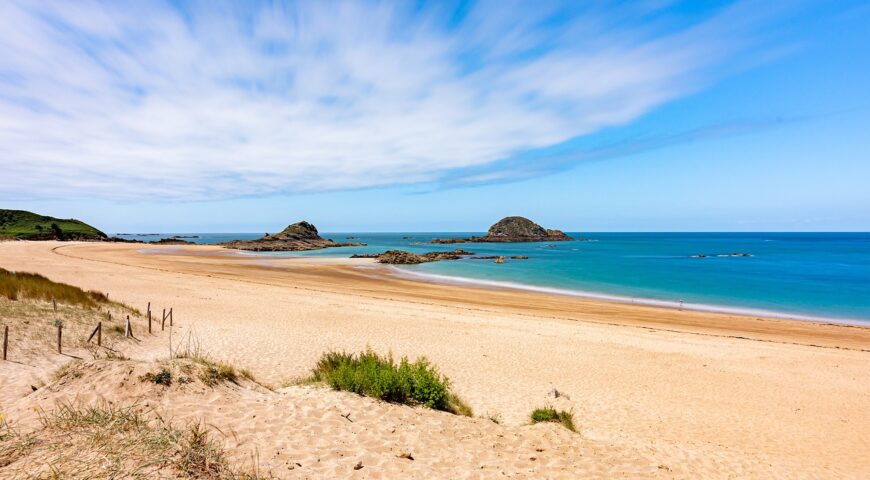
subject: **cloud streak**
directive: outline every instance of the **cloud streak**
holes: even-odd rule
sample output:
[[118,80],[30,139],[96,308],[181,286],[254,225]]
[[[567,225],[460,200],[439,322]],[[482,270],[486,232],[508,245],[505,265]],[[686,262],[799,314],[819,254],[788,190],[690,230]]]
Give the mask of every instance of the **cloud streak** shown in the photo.
[[[0,160],[0,196],[9,199],[84,196],[124,200],[198,200],[414,184],[471,184],[488,175],[495,179],[508,158],[631,121],[659,105],[697,90],[715,77],[717,69],[734,54],[750,46],[768,14],[740,2],[701,16],[675,19],[653,6],[594,7],[546,3],[530,12],[528,3],[483,2],[464,8],[440,4],[422,9],[399,3],[304,2],[300,3],[185,3],[181,7],[157,2],[111,3],[0,2]],[[512,177],[549,171],[545,166],[513,165]]]

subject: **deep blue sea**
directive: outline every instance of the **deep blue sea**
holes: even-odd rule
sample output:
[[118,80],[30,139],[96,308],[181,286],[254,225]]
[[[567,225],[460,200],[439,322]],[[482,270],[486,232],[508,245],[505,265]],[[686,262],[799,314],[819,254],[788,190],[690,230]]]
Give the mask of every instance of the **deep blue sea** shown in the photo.
[[[306,252],[272,253],[262,255],[348,256],[354,253],[376,253],[395,248],[418,252],[463,248],[479,255],[527,255],[529,260],[509,260],[501,265],[489,260],[457,260],[398,267],[409,275],[424,275],[440,281],[470,281],[512,285],[590,296],[615,297],[627,301],[659,303],[690,308],[772,312],[787,316],[830,319],[870,323],[870,233],[568,233],[575,237],[585,237],[587,241],[544,243],[432,245],[427,242],[433,238],[478,236],[483,232],[441,232],[437,233],[325,233],[321,235],[337,241],[348,241],[346,237],[356,237],[353,241],[369,243],[366,247],[338,248]],[[200,243],[215,243],[228,240],[259,238],[262,234],[212,234],[165,234],[150,237],[124,236],[143,240],[151,240],[174,235],[200,235],[188,240]],[[750,252],[751,257],[716,256]],[[705,258],[692,258],[703,253]]]

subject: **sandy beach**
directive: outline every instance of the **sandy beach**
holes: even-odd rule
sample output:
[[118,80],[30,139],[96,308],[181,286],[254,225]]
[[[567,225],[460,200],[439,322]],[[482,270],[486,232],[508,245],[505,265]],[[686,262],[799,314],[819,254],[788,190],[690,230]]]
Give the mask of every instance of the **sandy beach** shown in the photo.
[[[259,381],[275,389],[181,393],[171,402],[150,391],[131,390],[113,394],[118,401],[144,397],[178,419],[204,417],[235,434],[227,440],[240,459],[258,451],[259,462],[280,477],[323,478],[354,475],[360,478],[428,477],[629,478],[867,478],[870,464],[870,327],[676,310],[505,289],[433,284],[403,278],[367,259],[267,258],[237,254],[214,246],[147,247],[131,244],[41,242],[4,242],[0,244],[0,268],[41,273],[51,279],[103,292],[138,309],[173,307],[178,325],[175,338],[195,338],[212,357],[250,370]],[[327,350],[361,351],[367,347],[399,357],[427,357],[452,381],[455,391],[471,405],[477,417],[498,416],[503,424],[379,402],[329,390],[287,385],[308,374],[317,358]],[[131,374],[106,368],[99,378],[84,376],[62,390],[53,387],[34,400],[3,394],[0,411],[25,413],[19,407],[33,401],[49,404],[76,391],[82,400],[108,396],[98,390],[114,376]],[[573,409],[579,434],[554,425],[527,425],[530,411],[545,404]],[[134,359],[154,360],[166,354],[166,335],[156,333],[135,350]],[[0,366],[4,382],[12,382],[17,366]],[[414,448],[415,462],[395,457],[401,448]],[[354,412],[359,421],[351,423],[338,413]],[[366,468],[350,470],[359,457]],[[553,389],[566,394],[555,399]]]

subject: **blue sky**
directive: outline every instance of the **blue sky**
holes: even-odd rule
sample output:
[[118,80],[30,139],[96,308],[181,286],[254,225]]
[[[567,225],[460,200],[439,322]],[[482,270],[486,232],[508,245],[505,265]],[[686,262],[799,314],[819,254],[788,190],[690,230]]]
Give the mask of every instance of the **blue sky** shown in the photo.
[[304,217],[324,231],[480,231],[504,215],[524,215],[550,227],[574,231],[753,231],[870,230],[870,6],[865,2],[685,2],[654,0],[639,2],[286,2],[0,2],[0,206],[86,220],[107,231],[271,232]]

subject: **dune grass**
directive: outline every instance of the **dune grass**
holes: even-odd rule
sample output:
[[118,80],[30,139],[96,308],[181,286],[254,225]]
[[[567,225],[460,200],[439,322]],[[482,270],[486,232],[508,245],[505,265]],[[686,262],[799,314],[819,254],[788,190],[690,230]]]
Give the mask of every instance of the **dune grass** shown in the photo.
[[[53,371],[50,376],[50,379],[55,382],[61,379],[71,372],[75,371],[75,367],[81,362],[81,360],[75,359],[62,365]],[[74,374],[76,379],[81,376],[81,372],[75,372]]]
[[0,430],[0,468],[6,467],[4,473],[14,474],[17,469],[27,478],[161,478],[250,479],[262,478],[257,473],[239,471],[228,463],[222,446],[213,439],[209,431],[200,423],[193,423],[183,428],[176,428],[158,416],[150,416],[135,406],[121,407],[109,404],[83,406],[67,403],[50,412],[41,412],[41,429],[23,435],[6,426]]
[[546,407],[534,410],[531,415],[531,419],[532,423],[549,422],[559,423],[572,432],[577,432],[573,420],[573,413],[564,410],[558,411],[551,407]]
[[200,374],[200,378],[207,386],[214,386],[221,382],[226,382],[237,383],[239,375],[232,365],[222,362],[200,361],[200,362],[204,367],[202,373]]
[[85,291],[78,287],[58,282],[54,282],[39,274],[24,272],[13,272],[0,267],[0,295],[14,301],[21,299],[49,301],[55,300],[59,303],[94,308],[103,303],[108,303],[108,299],[103,293],[94,291]]
[[430,408],[468,416],[472,415],[471,409],[454,394],[450,390],[450,383],[448,378],[442,375],[424,357],[412,363],[405,357],[397,364],[391,356],[382,356],[370,350],[357,354],[342,352],[329,352],[322,355],[312,372],[311,381],[325,383],[335,390],[348,391],[394,403],[413,405],[424,405]]
[[189,333],[185,341],[179,344],[171,353],[171,358],[176,359],[187,359],[199,364],[202,368],[199,373],[200,380],[205,384],[212,387],[217,385],[222,382],[229,382],[238,384],[239,377],[242,377],[257,383],[250,371],[244,369],[240,372],[232,364],[214,360],[208,355],[202,347],[198,338],[191,333]]
[[208,386],[213,387],[222,382],[229,382],[237,384],[240,377],[243,377],[253,381],[253,376],[246,370],[246,374],[242,374],[232,365],[224,362],[216,361],[202,354],[195,354],[177,353],[171,358],[180,359],[187,359],[201,366],[198,376],[202,382]]

